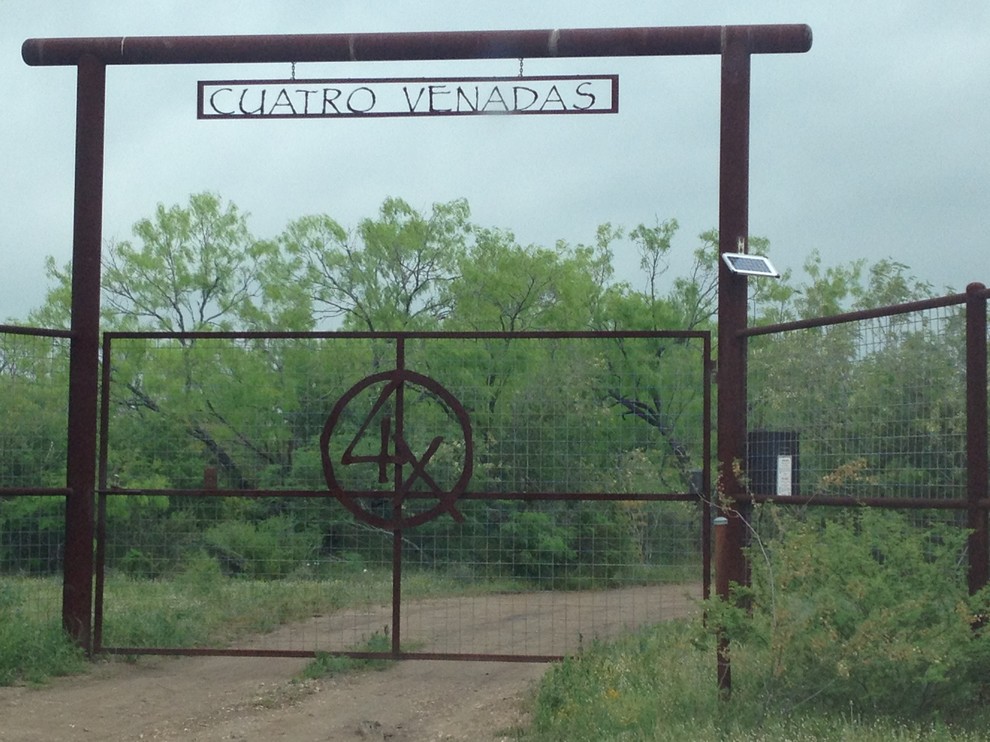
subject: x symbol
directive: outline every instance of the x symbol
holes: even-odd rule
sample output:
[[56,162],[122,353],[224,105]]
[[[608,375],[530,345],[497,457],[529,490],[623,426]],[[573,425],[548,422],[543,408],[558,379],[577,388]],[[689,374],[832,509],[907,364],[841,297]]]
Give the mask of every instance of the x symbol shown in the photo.
[[422,479],[438,498],[446,511],[458,522],[464,522],[464,517],[454,506],[457,494],[445,492],[425,469],[425,466],[436,453],[443,441],[442,437],[438,436],[433,439],[423,456],[418,461],[414,456],[405,440],[400,436],[396,436],[396,449],[398,462],[408,463],[412,466],[413,472],[400,488],[397,497],[399,504],[405,499],[406,494],[410,492],[412,484],[418,479]]

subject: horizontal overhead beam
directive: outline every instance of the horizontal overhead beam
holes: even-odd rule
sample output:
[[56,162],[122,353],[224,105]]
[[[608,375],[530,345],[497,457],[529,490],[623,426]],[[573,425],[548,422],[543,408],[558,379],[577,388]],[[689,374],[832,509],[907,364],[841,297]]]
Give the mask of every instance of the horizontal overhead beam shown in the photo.
[[135,65],[282,62],[383,61],[512,58],[721,55],[725,35],[746,38],[750,53],[802,53],[811,49],[811,28],[802,24],[777,25],[619,28],[613,29],[562,29],[507,31],[212,36],[148,37],[39,38],[25,40],[21,56],[29,66],[77,65],[83,56],[94,57],[106,65]]

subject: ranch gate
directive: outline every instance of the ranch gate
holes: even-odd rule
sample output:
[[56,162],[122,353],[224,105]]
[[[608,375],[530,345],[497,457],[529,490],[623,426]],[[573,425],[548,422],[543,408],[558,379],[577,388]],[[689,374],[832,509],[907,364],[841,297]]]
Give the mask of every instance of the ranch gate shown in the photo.
[[[165,494],[145,485],[138,495],[114,484],[105,453],[114,446],[107,405],[114,394],[111,358],[127,360],[126,343],[157,343],[155,353],[169,353],[178,338],[107,336],[103,341],[103,427],[100,423],[101,341],[99,322],[106,66],[117,65],[383,60],[715,55],[721,60],[721,111],[719,213],[720,253],[745,252],[748,233],[749,85],[752,54],[806,52],[812,37],[806,25],[438,33],[166,38],[34,39],[24,42],[23,57],[31,65],[75,65],[78,73],[76,165],[71,327],[68,332],[3,328],[3,332],[69,342],[67,486],[5,486],[5,497],[32,495],[65,497],[63,624],[82,647],[108,649],[102,633],[108,620],[107,577],[100,567],[108,557],[139,564],[150,556],[117,541],[108,529],[114,520],[142,509],[113,505],[140,496],[148,508],[158,507]],[[563,510],[544,507],[534,522],[520,516],[512,502],[536,496],[522,488],[493,488],[494,501],[467,486],[480,463],[469,454],[479,447],[468,388],[428,372],[412,345],[465,343],[471,356],[482,342],[591,343],[607,347],[579,357],[608,365],[612,348],[628,343],[707,343],[707,338],[670,335],[643,337],[600,334],[589,338],[394,337],[336,338],[333,342],[390,343],[392,363],[338,379],[342,387],[320,436],[323,495],[309,488],[281,493],[283,501],[326,503],[330,496],[352,516],[348,525],[337,524],[331,538],[357,555],[351,567],[369,564],[370,548],[356,549],[355,530],[391,541],[388,561],[398,574],[423,554],[422,564],[438,561],[424,545],[455,544],[446,525],[482,522],[470,508],[498,510],[517,547],[526,543],[527,525],[545,525],[565,512],[571,526],[587,516],[575,495],[599,502],[645,502],[659,496],[650,506],[684,505],[663,499],[693,498],[703,509],[715,495],[704,472],[693,491],[668,492],[602,487],[587,493],[574,486],[542,491]],[[748,374],[749,342],[772,331],[747,327],[747,278],[720,264],[717,366],[717,494],[726,522],[720,533],[718,592],[727,596],[729,582],[745,582],[746,503],[764,498],[845,506],[871,496],[855,487],[876,482],[863,455],[835,465],[850,494],[753,492],[738,462],[750,463]],[[885,504],[966,512],[969,529],[970,590],[987,583],[986,290],[975,283],[964,297],[946,301],[967,306],[965,438],[965,486],[947,497],[889,500]],[[183,493],[168,495],[197,501],[186,519],[260,496],[224,482],[222,459]],[[589,573],[565,575],[561,567],[581,561],[551,540],[515,569],[547,569],[562,587],[595,584],[593,560],[584,567]],[[211,539],[215,555],[231,572],[248,566],[230,533]],[[778,430],[765,439],[794,446],[775,455],[778,478],[783,461],[794,465],[798,452],[794,432]],[[649,415],[637,398],[617,390],[611,401],[643,424]],[[827,453],[835,443],[816,450],[810,438],[800,438],[804,472],[813,460],[827,468]],[[764,403],[759,413],[773,426],[794,419],[775,399]],[[700,515],[698,552],[703,568],[697,583],[706,585],[708,513]],[[397,634],[406,633],[394,599],[389,620],[392,654],[403,653]],[[249,336],[196,338],[199,348],[226,341],[242,349],[263,340]],[[348,478],[352,468],[378,470],[378,487],[357,486]],[[679,456],[661,416],[650,431],[665,440],[675,468]],[[467,644],[421,655],[480,656]],[[330,339],[269,336],[264,342],[324,343]],[[696,390],[707,389],[707,352],[700,352],[696,368],[704,369]],[[469,583],[479,565],[461,558],[461,580]],[[441,432],[418,428],[412,421],[418,416],[446,426]],[[485,534],[467,540],[474,554],[484,552]],[[571,649],[551,646],[533,656],[555,657]],[[887,343],[905,338],[899,328],[882,333]],[[362,451],[356,442],[377,439],[380,447]],[[642,516],[638,507],[626,507],[629,524]],[[776,482],[794,485],[797,468]],[[648,516],[662,520],[676,516],[658,510]],[[305,569],[325,569],[318,556]],[[92,550],[98,521],[100,554]],[[783,333],[809,329],[797,326],[774,329]],[[892,316],[927,308],[894,309]],[[225,359],[238,351],[213,349]],[[413,399],[418,412],[402,412]],[[728,685],[727,665],[719,679]],[[709,456],[701,455],[703,473]]]
[[[64,568],[63,619],[68,632],[84,647],[93,648],[94,525],[97,482],[100,339],[99,314],[100,300],[106,67],[112,65],[332,62],[405,60],[703,55],[718,55],[721,63],[721,115],[718,222],[721,253],[745,252],[748,236],[750,64],[753,54],[806,52],[811,46],[811,30],[805,25],[740,26],[422,33],[215,37],[127,37],[75,39],[28,39],[21,50],[27,64],[76,66],[77,74],[76,164],[69,386],[68,458]],[[740,334],[747,322],[747,277],[719,264],[718,377],[718,454],[721,490],[729,497],[745,492],[731,465],[746,455],[746,341]],[[745,581],[743,558],[744,528],[739,519],[729,519],[726,543],[735,556],[729,580]]]
[[[577,651],[581,642],[693,612],[708,592],[711,504],[701,495],[708,490],[711,428],[710,340],[705,332],[337,333],[108,333],[104,336],[97,541],[95,651],[112,653],[229,654],[311,656],[318,652],[395,658],[549,660]],[[238,638],[240,645],[194,642],[198,627],[183,627],[181,603],[206,599],[232,606],[231,622],[247,621],[252,597],[312,593],[313,615],[291,615],[291,627]],[[140,608],[117,608],[134,589],[145,590],[148,614],[171,622],[168,645],[150,643],[141,632]],[[146,472],[132,470],[132,457],[147,461],[149,444],[169,466],[170,488],[155,489]],[[262,615],[261,626],[274,629],[280,622]],[[171,612],[166,601],[183,595]]]

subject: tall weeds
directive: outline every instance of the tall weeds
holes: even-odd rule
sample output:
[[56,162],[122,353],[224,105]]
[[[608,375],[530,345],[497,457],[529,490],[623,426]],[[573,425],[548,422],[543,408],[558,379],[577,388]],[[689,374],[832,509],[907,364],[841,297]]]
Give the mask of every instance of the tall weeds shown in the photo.
[[[990,724],[990,591],[967,595],[963,558],[966,534],[953,527],[919,527],[898,514],[866,510],[837,515],[788,514],[767,507],[759,516],[763,524],[751,550],[753,586],[736,589],[731,603],[710,602],[703,619],[663,624],[608,645],[599,645],[549,671],[535,700],[533,725],[527,740],[692,740],[733,739],[846,740],[983,739]],[[715,682],[715,650],[720,634],[729,639],[733,684],[731,697],[721,700]]]

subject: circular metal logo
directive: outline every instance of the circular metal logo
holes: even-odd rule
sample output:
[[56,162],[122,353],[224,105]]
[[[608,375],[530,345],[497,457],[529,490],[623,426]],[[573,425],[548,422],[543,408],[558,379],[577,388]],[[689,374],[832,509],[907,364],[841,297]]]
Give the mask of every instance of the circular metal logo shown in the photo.
[[326,421],[321,438],[321,450],[324,474],[330,491],[357,518],[376,527],[397,530],[419,525],[446,513],[459,523],[465,519],[456,507],[457,500],[464,492],[472,475],[473,447],[470,420],[464,407],[450,392],[433,379],[415,372],[398,369],[365,377],[341,396]]

